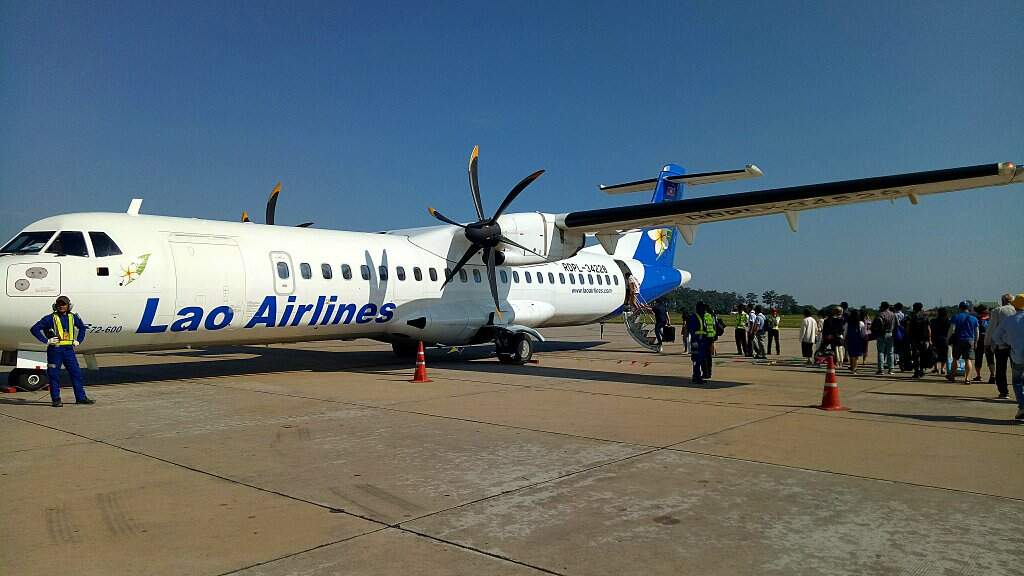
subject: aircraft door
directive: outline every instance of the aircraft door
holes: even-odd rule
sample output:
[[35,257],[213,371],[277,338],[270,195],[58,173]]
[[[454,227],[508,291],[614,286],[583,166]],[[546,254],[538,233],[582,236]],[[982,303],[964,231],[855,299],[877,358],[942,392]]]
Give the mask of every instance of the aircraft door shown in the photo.
[[282,252],[271,252],[270,255],[274,283],[275,293],[279,295],[291,295],[294,291],[294,276],[295,272],[289,254]]
[[174,262],[176,279],[176,307],[197,306],[207,311],[216,307],[226,305],[231,307],[237,322],[244,310],[245,294],[245,278],[242,257],[238,246],[229,238],[191,236],[187,237],[171,237],[169,244]]

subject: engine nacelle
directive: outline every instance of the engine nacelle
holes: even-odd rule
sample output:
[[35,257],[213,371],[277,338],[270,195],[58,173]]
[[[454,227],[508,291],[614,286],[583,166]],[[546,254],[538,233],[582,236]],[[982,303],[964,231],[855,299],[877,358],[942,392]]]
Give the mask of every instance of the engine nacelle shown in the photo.
[[508,265],[531,265],[553,260],[559,260],[572,257],[585,246],[585,234],[566,232],[555,226],[555,215],[544,212],[505,214],[499,217],[498,222],[505,237],[543,256],[543,258],[514,246],[502,243],[498,246],[504,257],[504,263]]

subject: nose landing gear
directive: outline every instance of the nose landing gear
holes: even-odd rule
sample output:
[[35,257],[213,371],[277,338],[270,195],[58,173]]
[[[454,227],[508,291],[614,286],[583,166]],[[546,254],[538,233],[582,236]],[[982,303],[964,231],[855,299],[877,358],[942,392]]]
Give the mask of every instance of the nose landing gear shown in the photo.
[[11,371],[8,376],[8,386],[27,391],[37,391],[48,386],[48,381],[44,371],[40,370],[22,369],[18,368]]

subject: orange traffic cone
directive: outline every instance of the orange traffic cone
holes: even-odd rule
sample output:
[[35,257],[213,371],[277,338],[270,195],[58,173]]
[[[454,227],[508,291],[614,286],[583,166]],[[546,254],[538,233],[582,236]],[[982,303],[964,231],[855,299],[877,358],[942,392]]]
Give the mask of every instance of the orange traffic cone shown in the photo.
[[826,357],[826,374],[821,405],[816,407],[820,409],[831,411],[848,410],[849,408],[840,405],[838,381],[836,375],[834,358],[831,354]]
[[422,383],[423,382],[431,382],[431,380],[427,377],[425,359],[424,346],[422,341],[420,341],[418,347],[415,373],[413,378],[410,382]]

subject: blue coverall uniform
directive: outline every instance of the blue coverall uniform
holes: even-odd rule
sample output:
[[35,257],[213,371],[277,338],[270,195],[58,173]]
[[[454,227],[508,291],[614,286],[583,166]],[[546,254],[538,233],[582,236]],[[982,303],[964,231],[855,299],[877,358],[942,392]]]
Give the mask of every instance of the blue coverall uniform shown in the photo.
[[[76,401],[82,401],[87,398],[84,387],[83,376],[76,357],[74,346],[70,344],[49,345],[47,349],[47,371],[51,400],[55,401],[60,400],[60,369],[62,364],[68,371],[74,390]],[[53,321],[60,321],[62,333],[70,337],[71,333],[69,322],[73,322],[74,328],[73,339],[79,343],[84,341],[86,333],[86,327],[78,315],[70,312],[64,316],[54,313],[43,317],[29,329],[33,336],[42,343],[47,344],[49,339],[47,334],[60,336]]]

